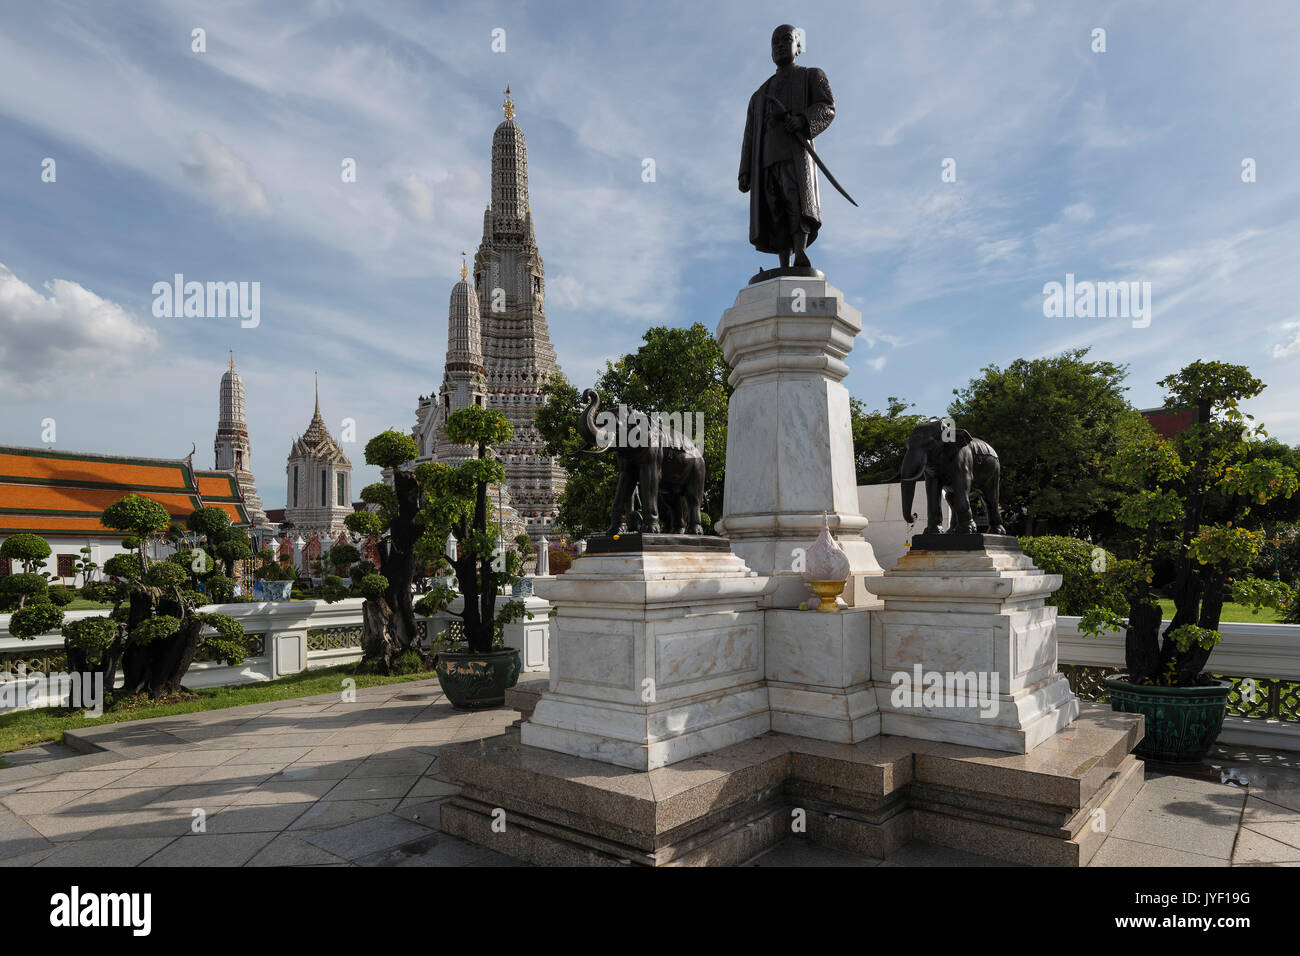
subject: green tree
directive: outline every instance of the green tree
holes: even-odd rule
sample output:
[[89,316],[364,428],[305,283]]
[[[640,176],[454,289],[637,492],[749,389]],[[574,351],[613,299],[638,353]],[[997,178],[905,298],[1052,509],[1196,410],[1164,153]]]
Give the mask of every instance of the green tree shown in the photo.
[[24,607],[27,603],[42,603],[48,597],[48,582],[43,575],[29,572],[6,575],[0,579],[0,609],[15,609]]
[[[447,419],[446,430],[451,442],[475,447],[477,456],[455,467],[429,462],[416,466],[415,477],[424,495],[420,519],[428,546],[440,553],[449,533],[455,538],[457,557],[451,562],[464,600],[460,613],[468,649],[474,653],[490,653],[503,626],[527,615],[523,601],[510,600],[497,609],[497,599],[505,585],[519,584],[523,561],[519,549],[499,546],[500,526],[488,519],[487,486],[506,480],[504,466],[490,454],[491,445],[508,441],[513,427],[502,412],[474,405],[455,412]],[[420,600],[419,611],[429,615],[446,610],[455,592],[441,585]]]
[[[1284,591],[1256,579],[1247,587],[1233,589],[1234,576],[1250,567],[1265,539],[1261,510],[1271,502],[1293,496],[1300,485],[1298,473],[1279,460],[1252,453],[1251,442],[1263,434],[1238,408],[1240,402],[1257,396],[1265,386],[1244,366],[1198,361],[1159,381],[1168,393],[1166,403],[1195,408],[1195,423],[1171,439],[1162,438],[1144,421],[1125,420],[1112,471],[1126,492],[1117,514],[1120,521],[1142,535],[1136,560],[1118,563],[1113,571],[1128,600],[1128,622],[1097,608],[1084,615],[1084,629],[1095,631],[1105,626],[1127,626],[1126,662],[1132,682],[1182,686],[1196,682],[1220,636],[1218,627],[1223,604],[1229,595],[1255,603],[1279,603]],[[1151,591],[1153,561],[1162,554],[1172,557],[1176,570],[1173,596],[1176,614],[1161,634],[1162,612]]]
[[898,480],[898,472],[906,447],[907,440],[916,424],[925,420],[925,416],[907,412],[913,405],[891,395],[884,410],[875,409],[868,411],[863,403],[856,399],[850,399],[850,409],[857,483],[861,485],[885,483]]
[[347,569],[361,560],[360,550],[353,545],[345,543],[334,546],[328,553],[329,561],[336,575],[344,575]]
[[[422,530],[416,526],[420,509],[421,489],[408,464],[418,456],[418,447],[412,437],[389,429],[372,438],[365,447],[366,462],[391,471],[393,484],[376,483],[363,488],[360,498],[371,507],[347,516],[344,523],[352,533],[370,537],[377,543],[381,563],[376,573],[353,575],[353,581],[364,594],[362,644],[363,661],[367,667],[381,673],[393,673],[398,661],[415,652],[425,664],[429,656],[421,650],[411,592],[417,558],[415,549]],[[326,600],[341,597],[340,581],[331,581]]]
[[243,529],[233,526],[227,513],[221,509],[210,507],[195,510],[186,520],[186,530],[203,536],[206,552],[214,558],[222,562],[225,577],[233,577],[235,562],[251,558],[253,554],[251,540]]
[[0,546],[0,557],[19,561],[24,571],[28,573],[38,573],[41,565],[51,555],[51,547],[44,539],[37,535],[28,533],[20,533],[8,536]]
[[82,585],[84,587],[91,584],[91,579],[93,574],[99,567],[98,563],[91,559],[92,549],[86,546],[79,549],[81,556],[78,560],[76,566],[76,571],[83,576]]
[[[706,531],[722,516],[730,373],[713,335],[701,322],[686,328],[655,327],[647,331],[638,350],[609,363],[596,385],[603,409],[614,409],[619,403],[645,413],[678,413],[703,416],[703,439],[701,443],[692,426],[691,438],[702,445],[707,478],[702,509]],[[559,375],[542,387],[548,403],[539,411],[536,424],[550,454],[560,459],[568,470],[567,488],[561,499],[557,525],[578,537],[607,527],[617,478],[613,453],[589,454],[575,426],[581,407],[580,391]]]
[[535,422],[538,432],[546,443],[546,452],[561,462],[567,470],[566,488],[559,502],[559,510],[555,524],[561,530],[578,537],[597,530],[603,530],[608,523],[616,479],[616,468],[612,456],[586,453],[583,440],[576,430],[576,422],[581,409],[580,394],[562,374],[557,374],[541,387],[546,403],[539,409]]
[[1127,366],[1087,359],[1089,348],[1075,348],[1049,358],[1015,360],[1006,370],[990,364],[962,390],[956,390],[947,411],[960,427],[994,446],[1002,465],[1001,504],[1006,520],[1025,514],[1023,533],[1028,535],[1058,532],[1078,537],[1093,537],[1110,528],[1110,516],[1121,495],[1118,486],[1108,475],[1107,466],[1115,455],[1117,418],[1130,407],[1123,395]]
[[[175,541],[176,532],[168,512],[159,502],[133,493],[105,509],[100,520],[105,527],[126,533],[136,545],[136,554],[115,556],[105,563],[105,571],[119,581],[111,620],[118,624],[117,638],[105,647],[103,626],[65,629],[65,642],[70,660],[79,659],[104,672],[106,688],[114,685],[119,656],[123,673],[125,695],[147,693],[154,700],[180,691],[182,680],[201,647],[213,657],[234,665],[246,658],[242,625],[225,615],[196,613],[204,598],[192,588],[193,556],[182,554],[166,561],[151,562],[147,555],[149,542],[160,537]],[[205,635],[206,628],[212,628],[216,634]]]

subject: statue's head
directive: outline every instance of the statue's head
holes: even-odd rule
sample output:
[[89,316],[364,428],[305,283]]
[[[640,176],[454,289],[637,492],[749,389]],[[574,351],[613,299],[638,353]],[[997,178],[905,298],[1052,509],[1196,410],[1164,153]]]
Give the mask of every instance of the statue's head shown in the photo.
[[774,63],[778,66],[784,66],[794,61],[795,57],[803,51],[802,35],[796,27],[788,24],[784,24],[777,27],[772,34],[771,43],[771,52]]

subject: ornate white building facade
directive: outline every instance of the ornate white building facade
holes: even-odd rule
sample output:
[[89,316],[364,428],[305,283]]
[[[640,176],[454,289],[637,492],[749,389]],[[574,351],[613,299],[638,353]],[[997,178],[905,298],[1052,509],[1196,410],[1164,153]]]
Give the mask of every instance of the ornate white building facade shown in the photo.
[[285,530],[286,536],[307,538],[313,534],[322,539],[338,540],[340,534],[346,534],[344,519],[352,512],[351,463],[327,429],[320,412],[319,394],[317,389],[315,411],[306,431],[293,441],[286,465],[287,491],[284,521],[292,526]]
[[235,472],[249,520],[255,529],[268,529],[270,525],[257,492],[251,468],[251,446],[248,435],[244,389],[241,377],[236,371],[232,353],[229,368],[220,379],[218,425],[214,442],[215,470]]
[[474,399],[504,412],[514,428],[511,440],[495,449],[506,469],[507,481],[499,496],[504,507],[517,513],[521,527],[536,541],[543,535],[554,537],[552,526],[567,476],[561,465],[545,453],[545,443],[536,429],[535,418],[544,401],[540,387],[560,371],[546,321],[544,268],[536,240],[529,202],[527,156],[524,135],[514,119],[514,106],[507,88],[503,122],[494,131],[491,160],[491,200],[484,214],[482,239],[474,258],[472,288],[465,268],[453,291],[449,319],[449,345],[443,385],[438,397],[421,398],[413,434],[419,444],[421,460],[463,461],[464,452],[448,445],[441,430],[447,415]]

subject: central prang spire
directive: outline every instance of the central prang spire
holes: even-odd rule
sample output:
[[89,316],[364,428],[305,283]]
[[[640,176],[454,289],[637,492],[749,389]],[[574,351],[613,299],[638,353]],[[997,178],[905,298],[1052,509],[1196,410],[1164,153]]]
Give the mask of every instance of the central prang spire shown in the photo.
[[529,207],[527,153],[523,132],[514,119],[515,109],[508,86],[503,109],[505,118],[498,126],[493,137],[491,206],[493,231],[500,236],[524,236],[524,219]]

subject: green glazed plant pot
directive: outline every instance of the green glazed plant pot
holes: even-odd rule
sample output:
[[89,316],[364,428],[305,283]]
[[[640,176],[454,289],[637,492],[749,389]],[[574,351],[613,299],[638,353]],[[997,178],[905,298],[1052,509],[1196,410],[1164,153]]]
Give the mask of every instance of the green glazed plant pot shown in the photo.
[[1167,763],[1198,763],[1204,758],[1220,734],[1226,713],[1228,697],[1232,686],[1230,681],[1216,681],[1211,684],[1186,687],[1171,687],[1133,684],[1126,681],[1126,673],[1103,680],[1109,690],[1112,711],[1142,714],[1145,718],[1145,736],[1133,752],[1139,757]]
[[454,707],[461,709],[479,709],[503,706],[505,691],[516,684],[521,668],[521,662],[518,650],[512,647],[484,654],[465,652],[439,652],[437,656],[436,671],[442,690]]

